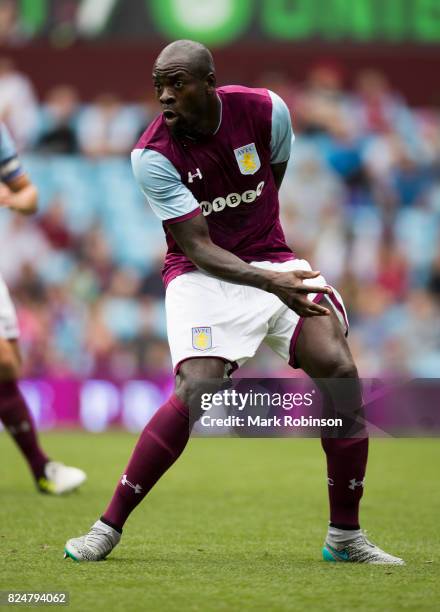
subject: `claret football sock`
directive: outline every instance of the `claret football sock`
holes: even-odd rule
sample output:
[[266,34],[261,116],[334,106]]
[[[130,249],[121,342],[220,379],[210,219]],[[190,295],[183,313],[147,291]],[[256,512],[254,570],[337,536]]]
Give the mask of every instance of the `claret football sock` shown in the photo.
[[4,381],[0,383],[0,418],[6,428],[14,439],[27,461],[34,476],[37,481],[44,476],[44,469],[46,464],[49,460],[40,447],[38,441],[37,434],[33,420],[16,381]]
[[180,455],[188,442],[190,432],[189,411],[185,404],[174,394],[155,414],[144,429],[138,441],[128,464],[115,490],[112,500],[103,515],[102,519],[117,530],[121,530],[130,513],[142,500],[154,485]]
[[326,454],[327,462],[328,488],[330,507],[330,521],[333,525],[342,526],[347,530],[350,526],[354,529],[359,528],[359,506],[364,487],[364,482],[368,453],[368,437],[344,439],[322,438],[322,445]]

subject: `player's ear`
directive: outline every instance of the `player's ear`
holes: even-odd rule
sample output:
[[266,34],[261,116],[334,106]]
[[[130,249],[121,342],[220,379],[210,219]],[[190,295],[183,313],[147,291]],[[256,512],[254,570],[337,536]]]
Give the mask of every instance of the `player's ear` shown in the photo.
[[216,77],[214,73],[210,71],[207,76],[205,80],[206,84],[207,92],[211,93],[215,89],[216,85]]

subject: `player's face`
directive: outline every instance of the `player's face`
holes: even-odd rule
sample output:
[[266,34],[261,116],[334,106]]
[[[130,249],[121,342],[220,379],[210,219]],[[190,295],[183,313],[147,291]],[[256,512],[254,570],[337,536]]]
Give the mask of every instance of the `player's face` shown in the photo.
[[186,132],[197,131],[197,126],[203,118],[207,109],[209,84],[206,80],[198,78],[185,69],[177,69],[173,68],[154,69],[153,79],[156,95],[162,107],[164,119],[168,127],[174,132]]

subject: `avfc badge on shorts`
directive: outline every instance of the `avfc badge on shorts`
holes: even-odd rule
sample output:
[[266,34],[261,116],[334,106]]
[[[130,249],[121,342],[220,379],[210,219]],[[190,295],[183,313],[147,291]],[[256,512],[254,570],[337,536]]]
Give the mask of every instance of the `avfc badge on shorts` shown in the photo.
[[211,327],[192,327],[192,344],[193,348],[197,350],[204,351],[212,348],[212,332]]
[[244,175],[253,175],[260,169],[261,165],[260,159],[257,152],[256,148],[255,143],[251,143],[233,150],[241,173]]

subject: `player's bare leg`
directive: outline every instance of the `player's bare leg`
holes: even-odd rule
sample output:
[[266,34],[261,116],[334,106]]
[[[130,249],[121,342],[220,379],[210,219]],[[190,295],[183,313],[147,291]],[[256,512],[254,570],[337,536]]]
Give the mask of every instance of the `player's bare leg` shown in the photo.
[[35,426],[31,415],[18,386],[21,364],[20,354],[17,340],[11,340],[0,338],[0,419],[6,429],[13,438],[28,463],[39,490],[47,493],[58,494],[73,490],[83,483],[86,477],[84,473],[76,468],[71,468],[50,460],[40,446]]
[[159,409],[143,430],[133,452],[129,462],[117,485],[109,505],[102,516],[86,535],[68,540],[65,546],[65,555],[79,561],[98,561],[104,559],[119,542],[124,524],[132,511],[144,498],[161,477],[179,457],[187,444],[194,419],[189,408],[197,403],[201,382],[214,379],[223,380],[225,364],[222,360],[214,358],[197,358],[187,360],[181,364],[176,381],[175,394],[163,405]]
[[[346,561],[382,564],[403,564],[402,560],[386,553],[368,541],[359,527],[359,505],[363,492],[368,453],[368,435],[359,425],[353,437],[342,438],[334,437],[321,437],[322,444],[327,460],[328,489],[330,505],[330,524],[323,552],[324,559],[328,561]],[[362,414],[362,404],[361,387],[355,364],[340,324],[332,308],[329,308],[331,315],[326,317],[312,317],[304,319],[295,349],[296,364],[318,383],[325,399],[328,409],[334,407],[350,420],[350,430]]]

